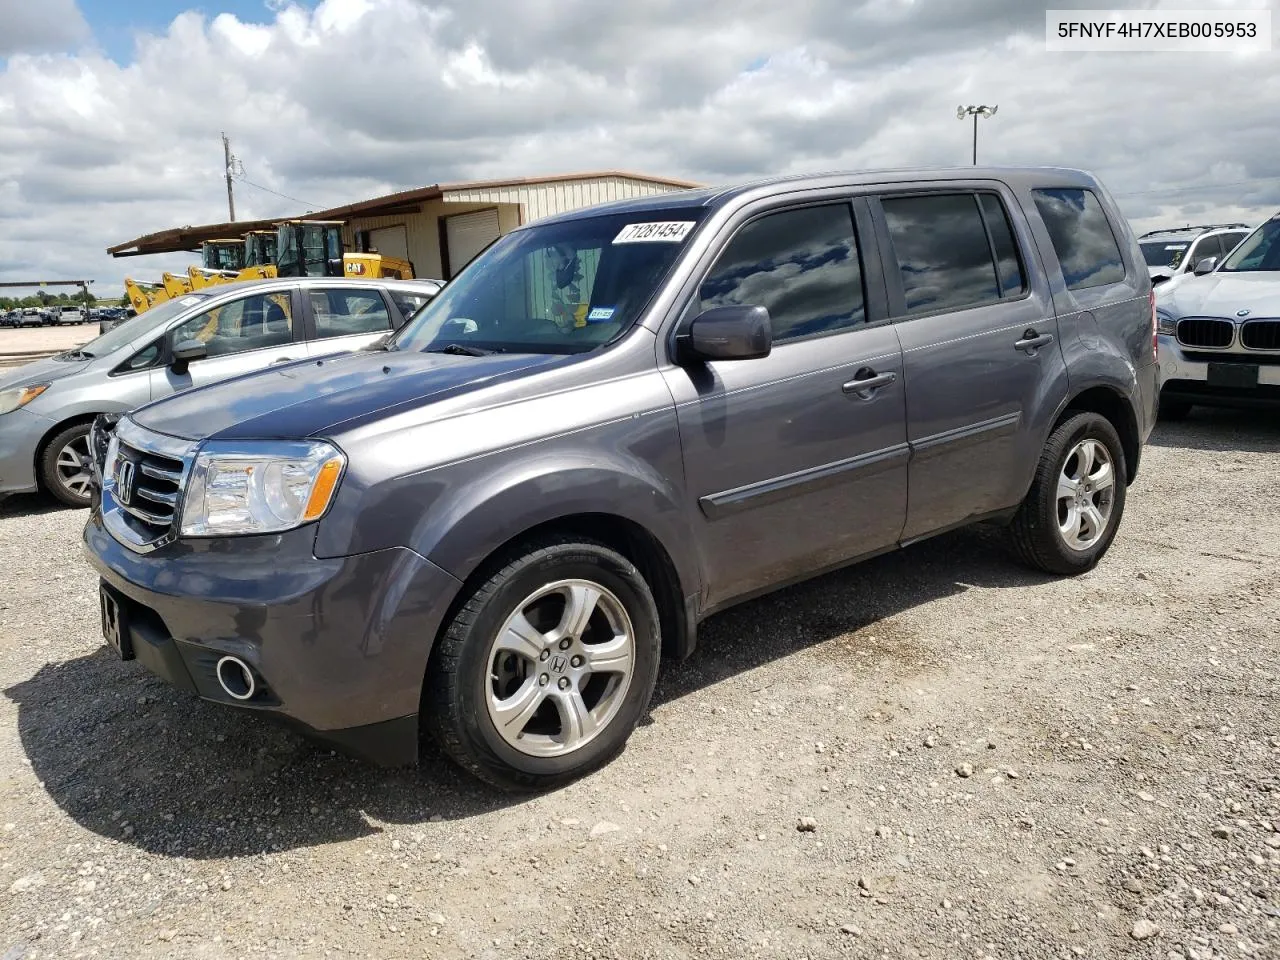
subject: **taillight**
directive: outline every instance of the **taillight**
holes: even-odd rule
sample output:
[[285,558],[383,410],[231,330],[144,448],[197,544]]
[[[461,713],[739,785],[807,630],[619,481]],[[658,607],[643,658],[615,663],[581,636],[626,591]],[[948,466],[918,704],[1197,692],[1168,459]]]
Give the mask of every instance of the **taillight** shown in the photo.
[[1149,304],[1150,308],[1153,354],[1153,359],[1157,362],[1159,358],[1158,339],[1158,319],[1156,309],[1156,295],[1153,288],[1149,294]]

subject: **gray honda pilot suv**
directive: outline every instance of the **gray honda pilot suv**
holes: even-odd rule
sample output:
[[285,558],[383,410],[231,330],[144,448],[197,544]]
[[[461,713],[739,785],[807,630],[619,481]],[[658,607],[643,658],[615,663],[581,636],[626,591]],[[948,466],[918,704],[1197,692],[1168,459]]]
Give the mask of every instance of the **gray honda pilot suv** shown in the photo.
[[122,418],[106,450],[101,494],[83,533],[88,556],[100,574],[103,633],[117,652],[205,699],[285,718],[322,739],[384,764],[415,761],[422,726],[465,768],[504,788],[549,788],[600,766],[618,753],[647,708],[661,657],[689,654],[701,618],[751,596],[981,519],[1007,524],[1016,553],[1036,568],[1064,576],[1091,569],[1111,544],[1155,414],[1157,373],[1152,289],[1139,247],[1107,193],[1089,174],[1059,169],[972,169],[800,177],[626,201],[541,220],[500,238],[387,343],[354,354],[294,362],[149,404]]

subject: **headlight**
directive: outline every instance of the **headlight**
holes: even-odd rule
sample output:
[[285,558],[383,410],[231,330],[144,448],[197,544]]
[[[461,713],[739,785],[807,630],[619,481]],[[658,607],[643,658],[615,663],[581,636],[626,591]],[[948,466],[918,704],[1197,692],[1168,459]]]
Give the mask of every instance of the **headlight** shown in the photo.
[[288,530],[320,518],[329,506],[346,463],[346,457],[332,445],[321,442],[275,442],[226,444],[216,442],[205,445],[196,456],[184,502],[181,529],[182,536],[201,537],[272,533]]
[[47,383],[0,391],[0,415],[6,414],[24,406],[44,392],[51,385]]
[[1167,312],[1157,308],[1156,312],[1157,322],[1157,330],[1159,334],[1173,336],[1176,332],[1177,321]]

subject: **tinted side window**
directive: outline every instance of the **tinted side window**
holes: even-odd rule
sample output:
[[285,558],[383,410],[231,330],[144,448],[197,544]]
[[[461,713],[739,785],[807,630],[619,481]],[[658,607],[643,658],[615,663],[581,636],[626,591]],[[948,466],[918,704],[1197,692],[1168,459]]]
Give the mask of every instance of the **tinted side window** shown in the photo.
[[1220,238],[1224,252],[1224,254],[1229,254],[1249,234],[1245,233],[1222,234]]
[[1125,271],[1117,241],[1100,203],[1092,191],[1075,188],[1053,188],[1033,190],[1035,202],[1046,227],[1069,289],[1079,289],[1124,281]]
[[1026,291],[1026,282],[1008,214],[1000,198],[996,194],[983,193],[978,196],[991,238],[996,261],[998,278],[1003,296],[1013,296]]
[[390,290],[390,294],[394,303],[406,320],[412,318],[415,313],[431,299],[430,295],[419,293],[410,293],[399,290]]
[[209,357],[239,353],[294,342],[290,298],[288,291],[252,296],[227,303],[187,320],[169,333],[170,341],[175,345],[186,340],[197,340],[206,345]]
[[1195,246],[1188,268],[1194,270],[1199,262],[1209,257],[1216,257],[1220,259],[1222,255],[1219,237],[1215,236],[1201,238]]
[[381,295],[375,291],[360,291],[329,289],[317,289],[307,292],[315,317],[316,338],[321,339],[333,337],[386,331],[391,328],[390,317]]
[[701,309],[734,304],[766,306],[770,314],[774,339],[779,341],[848,328],[866,321],[861,264],[850,205],[835,204],[769,214],[748,224],[734,237],[698,290]]
[[973,193],[885,198],[882,204],[893,248],[901,275],[908,313],[975,305],[1001,299],[995,266],[982,215]]

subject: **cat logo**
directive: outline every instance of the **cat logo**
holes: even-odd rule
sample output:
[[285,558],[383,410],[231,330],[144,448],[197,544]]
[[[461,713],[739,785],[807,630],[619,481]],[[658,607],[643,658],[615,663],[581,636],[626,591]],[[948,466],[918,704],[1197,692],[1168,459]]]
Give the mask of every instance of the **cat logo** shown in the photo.
[[365,264],[361,262],[353,262],[348,264],[348,272],[353,275],[362,276],[365,272]]

